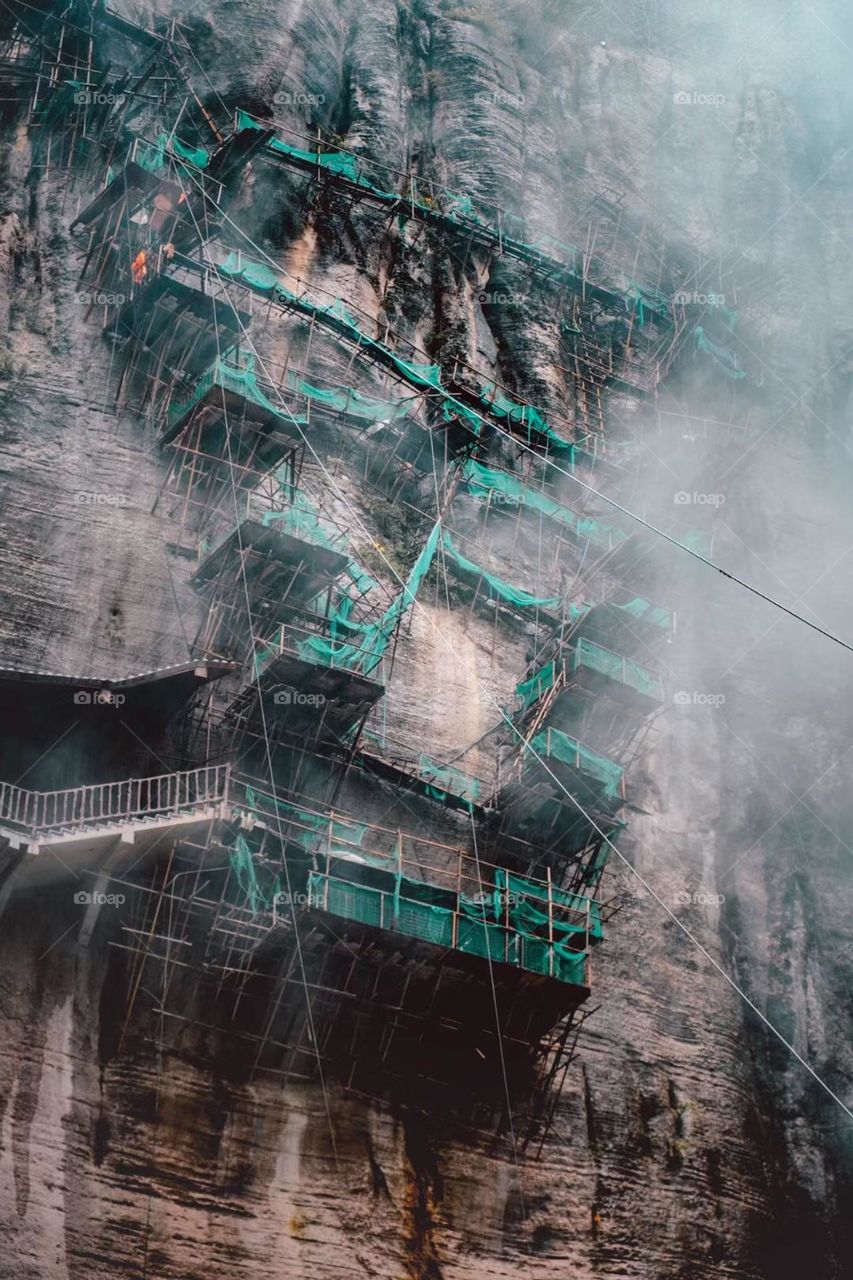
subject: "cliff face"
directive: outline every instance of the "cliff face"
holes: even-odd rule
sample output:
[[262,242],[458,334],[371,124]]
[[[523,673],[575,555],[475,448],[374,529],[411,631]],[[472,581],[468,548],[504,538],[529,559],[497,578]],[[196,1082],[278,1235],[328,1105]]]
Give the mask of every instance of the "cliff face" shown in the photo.
[[[596,1015],[586,1025],[540,1160],[342,1091],[244,1074],[223,1056],[217,1032],[198,1030],[177,1054],[163,990],[141,990],[126,1028],[128,973],[118,947],[132,921],[119,904],[87,932],[69,883],[7,899],[0,923],[0,1276],[14,1280],[143,1277],[365,1276],[455,1280],[484,1276],[688,1278],[850,1274],[851,1121],[656,902],[663,901],[844,1103],[849,1103],[850,816],[845,784],[849,655],[669,548],[657,551],[661,595],[679,611],[676,637],[664,655],[669,699],[632,774],[630,829],[619,845],[632,868],[612,866],[604,894],[620,904],[594,968]],[[653,400],[623,389],[608,400],[608,431],[639,440],[639,462],[607,491],[667,530],[689,497],[690,521],[715,533],[715,558],[830,630],[853,635],[845,583],[849,552],[849,395],[853,268],[843,220],[852,187],[840,66],[850,23],[842,5],[719,14],[691,1],[627,4],[598,13],[573,4],[457,6],[442,0],[172,5],[160,0],[144,20],[181,17],[193,28],[191,69],[199,96],[267,114],[301,132],[322,124],[365,155],[521,214],[531,229],[614,257],[635,279],[684,279],[737,311],[744,386],[690,344]],[[186,660],[201,615],[186,563],[170,551],[177,521],[154,505],[164,466],[142,417],[115,398],[116,370],[78,283],[81,260],[68,226],[103,176],[97,154],[27,183],[35,135],[11,106],[3,120],[0,253],[6,353],[0,390],[3,484],[2,663],[34,670],[128,674]],[[228,213],[283,268],[390,323],[445,365],[463,357],[544,408],[573,420],[578,404],[564,373],[554,293],[506,257],[487,264],[404,221],[306,201],[303,180],[254,163]],[[427,592],[399,649],[386,709],[392,735],[446,758],[486,733],[525,669],[526,639]],[[357,457],[328,450],[356,552],[407,537],[405,518],[363,486]],[[265,333],[266,358],[310,346],[316,375],[376,390],[341,347],[283,321]],[[511,580],[536,590],[560,588],[547,554],[497,535],[492,549]],[[598,221],[588,211],[597,196],[611,212]]]

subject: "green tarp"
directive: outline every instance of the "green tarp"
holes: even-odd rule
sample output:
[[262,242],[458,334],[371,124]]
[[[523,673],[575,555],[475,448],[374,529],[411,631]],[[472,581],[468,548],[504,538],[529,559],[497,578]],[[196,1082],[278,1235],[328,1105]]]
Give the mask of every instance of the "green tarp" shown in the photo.
[[668,320],[670,316],[670,301],[669,297],[653,287],[630,282],[627,290],[626,297],[637,318],[640,325],[645,325],[650,318]]
[[623,770],[621,766],[587,748],[575,739],[559,730],[548,728],[534,736],[527,749],[539,756],[556,759],[569,767],[592,777],[604,784],[604,794],[613,799],[620,798]]
[[[312,542],[329,550],[342,552],[343,535],[337,532],[331,532],[322,524],[311,501],[302,491],[294,490],[285,509],[265,512],[261,522],[268,527],[274,527],[304,541]],[[290,492],[289,485],[285,491]]]
[[580,638],[572,649],[571,654],[572,669],[576,670],[582,667],[594,670],[630,687],[647,696],[657,699],[662,698],[662,688],[660,680],[655,674],[637,663],[605,648],[585,638]]
[[399,420],[406,417],[412,408],[412,402],[409,398],[390,401],[367,395],[351,387],[321,389],[302,379],[293,372],[289,372],[287,381],[291,389],[322,407],[370,422]]
[[445,532],[442,541],[445,556],[463,577],[472,578],[486,586],[489,598],[497,598],[517,608],[542,608],[546,609],[559,608],[561,604],[560,596],[539,597],[519,588],[514,587],[465,557],[456,547],[449,532]]
[[470,809],[480,799],[480,783],[478,779],[451,765],[442,764],[433,760],[423,752],[418,758],[417,772],[425,784],[425,790],[430,797],[440,802],[445,802],[450,794],[464,800]]
[[[472,223],[491,235],[504,252],[508,250],[524,258],[534,255],[550,258],[570,272],[585,279],[588,272],[582,251],[576,247],[547,234],[530,239],[525,222],[516,215],[499,210],[500,225],[482,217],[476,210],[470,196],[431,188],[427,198],[418,199],[411,188],[405,193],[376,186],[362,174],[359,158],[350,152],[310,150],[298,148],[276,137],[265,144],[271,153],[343,177],[390,204],[412,207],[465,230]],[[625,292],[598,286],[597,296],[622,302],[626,309],[635,313],[642,326],[651,316],[667,323],[670,318],[670,301],[668,296],[654,287],[629,281]],[[244,111],[237,110],[237,129],[261,129],[265,127]],[[545,425],[543,432],[551,437],[555,448],[572,449]],[[441,198],[444,208],[436,204],[436,197]]]
[[535,407],[518,403],[509,398],[492,382],[482,385],[482,403],[485,410],[500,421],[504,421],[525,430],[528,444],[534,436],[546,438],[555,452],[573,455],[576,447],[573,443],[565,440],[554,431]]
[[149,172],[158,173],[166,169],[168,157],[188,163],[199,169],[207,168],[210,157],[208,152],[202,148],[195,148],[164,132],[160,134],[154,143],[140,141],[137,145],[135,156],[136,162]]
[[242,397],[247,401],[263,409],[279,421],[283,427],[292,429],[296,426],[304,428],[309,425],[306,419],[289,414],[284,407],[274,404],[265,394],[257,380],[254,355],[244,354],[238,358],[227,353],[218,358],[199,379],[191,395],[185,400],[169,404],[168,421],[171,426],[178,421],[204,397],[213,386],[217,386]]
[[526,709],[534,703],[554,686],[557,675],[557,665],[554,659],[535,671],[529,678],[517,684],[515,692],[522,702],[522,709]]
[[[559,910],[549,917],[547,909],[547,888],[515,877],[498,882],[494,895],[481,902],[439,891],[438,897],[454,903],[458,910],[456,949],[500,964],[508,964],[579,985],[585,982],[587,941],[594,944],[601,940],[601,921],[597,903],[553,889],[552,902],[580,913],[582,919],[561,917]],[[443,947],[453,947],[453,907],[428,901],[427,885],[402,875],[388,866],[389,887],[386,891],[339,875],[327,877],[315,871],[308,876],[308,897],[313,903],[326,902],[330,912],[354,921],[419,938]],[[574,938],[581,949],[571,946]],[[547,934],[553,930],[553,943]]]
[[299,654],[309,660],[369,675],[380,662],[404,613],[414,602],[421,584],[432,563],[441,532],[440,523],[437,522],[411,570],[405,585],[377,623],[354,624],[349,617],[353,601],[343,593],[333,624],[333,633],[339,628],[359,632],[362,640],[359,644],[348,642],[340,643],[322,636],[313,636],[299,643]]
[[279,812],[283,817],[311,829],[299,833],[292,837],[294,841],[311,850],[317,849],[319,840],[323,840],[323,850],[328,849],[329,833],[332,840],[346,844],[360,846],[367,831],[366,824],[349,822],[345,820],[312,813],[282,799],[263,793],[259,796],[253,788],[247,785],[245,791],[247,806],[258,816]]
[[635,597],[623,604],[610,604],[606,607],[621,613],[625,613],[636,619],[642,620],[663,630],[671,629],[673,617],[672,610],[659,606],[654,606],[647,599],[640,597]]
[[592,543],[608,550],[627,538],[627,534],[612,524],[581,516],[550,498],[547,494],[526,485],[515,475],[488,467],[472,459],[465,463],[461,475],[467,491],[477,498],[486,499],[493,495],[493,501],[521,506],[540,512],[569,529],[580,539],[587,539]]
[[703,327],[699,324],[693,332],[697,350],[709,355],[726,376],[731,379],[736,380],[746,377],[745,371],[738,368],[734,353],[708,339]]

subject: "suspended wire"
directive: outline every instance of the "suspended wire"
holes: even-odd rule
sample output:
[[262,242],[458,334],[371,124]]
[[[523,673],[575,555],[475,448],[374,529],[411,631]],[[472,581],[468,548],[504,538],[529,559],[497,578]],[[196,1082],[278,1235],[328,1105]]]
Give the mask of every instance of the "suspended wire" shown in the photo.
[[[848,651],[853,652],[853,646],[833,632],[812,621],[769,594],[680,541],[637,513],[561,466],[547,455],[541,454],[500,425],[476,410],[469,408],[469,412],[482,424],[495,431],[524,452],[541,461],[548,467],[570,480],[590,495],[600,500],[663,540],[780,611]],[[281,266],[221,209],[221,216],[277,273],[283,274]],[[201,182],[190,175],[207,201],[211,199]],[[210,264],[220,279],[215,262]]]
[[[639,872],[622,854],[577,799],[556,776],[536,749],[527,743],[509,715],[486,687],[483,691],[501,718],[525,747],[526,751],[543,767],[564,794],[623,864],[727,983],[820,1086],[841,1108],[849,1118],[853,1120],[853,1113],[832,1089],[759,1008],[653,889]],[[605,495],[599,495],[593,487],[577,481],[584,487],[654,532],[659,532],[668,541],[693,555],[707,565],[735,581],[740,581],[711,561],[692,551]],[[328,472],[274,382],[270,378],[270,384],[287,416],[291,419],[326,476]],[[265,376],[269,377],[263,362],[240,319],[239,314],[226,289],[224,294],[241,330]],[[451,640],[426,612],[427,621],[444,647],[448,649],[457,665],[460,661]],[[405,582],[380,549],[379,553],[390,573],[405,587]],[[800,620],[848,649],[852,647],[800,617]],[[256,248],[260,248],[225,214],[226,220]],[[739,583],[773,604],[779,603],[745,583]],[[360,524],[360,517],[349,499],[343,494],[343,500]],[[415,598],[412,602],[413,608],[424,608]],[[270,256],[264,253],[270,263],[279,270]],[[575,479],[571,474],[558,467],[561,473]],[[777,606],[799,618],[782,605]],[[502,433],[515,440],[508,432]],[[478,415],[484,423],[488,420]],[[530,453],[539,457],[531,448]]]

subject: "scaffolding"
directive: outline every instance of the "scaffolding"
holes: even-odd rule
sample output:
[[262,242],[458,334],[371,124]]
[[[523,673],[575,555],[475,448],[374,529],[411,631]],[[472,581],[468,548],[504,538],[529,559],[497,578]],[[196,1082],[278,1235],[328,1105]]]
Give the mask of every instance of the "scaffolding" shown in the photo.
[[[659,280],[641,286],[604,253],[613,210],[594,212],[583,250],[529,233],[519,221],[412,173],[393,173],[318,138],[306,146],[240,111],[227,126],[200,102],[185,71],[189,36],[177,23],[147,30],[99,3],[72,40],[38,50],[34,105],[45,143],[77,127],[110,139],[107,178],[73,220],[85,243],[81,276],[104,301],[104,335],[123,357],[116,402],[139,413],[164,459],[164,477],[154,510],[172,523],[170,549],[188,558],[201,619],[190,651],[214,659],[222,679],[199,695],[190,711],[187,756],[206,763],[171,775],[104,782],[48,796],[0,785],[0,838],[35,876],[34,852],[54,843],[100,882],[126,885],[132,905],[113,944],[127,959],[124,1039],[142,1032],[134,1011],[156,989],[161,1051],[182,1052],[200,1031],[214,1043],[250,1045],[247,1074],[309,1081],[326,1072],[348,1090],[467,1124],[544,1140],[589,1006],[595,950],[604,935],[600,881],[630,793],[628,751],[659,706],[664,686],[646,656],[676,628],[673,612],[612,584],[614,561],[629,539],[619,524],[567,506],[537,468],[556,456],[565,467],[618,465],[625,453],[607,435],[607,393],[614,386],[652,392],[684,338],[684,318]],[[459,358],[446,367],[377,318],[232,247],[239,230],[224,210],[250,159],[259,157],[306,174],[322,191],[463,243],[486,263],[506,255],[562,297],[552,308],[571,413],[545,413],[484,371]],[[483,780],[451,758],[371,733],[366,724],[384,696],[403,620],[435,565],[456,579],[458,593],[499,617],[526,631],[536,658],[517,686],[518,705],[492,731],[495,771]],[[416,510],[418,548],[401,589],[392,595],[351,556],[347,533],[306,459],[343,425],[365,448],[365,481],[422,467],[434,473],[437,513]],[[100,24],[112,42],[130,42],[144,62],[116,83],[140,87],[161,67],[164,86],[181,84],[207,146],[155,127],[150,137],[116,130],[112,106],[97,126],[57,110],[70,85],[89,97],[108,83],[91,35]],[[548,522],[550,561],[532,586],[517,583],[450,506],[459,492],[483,524],[497,511]],[[464,835],[446,843],[339,808],[336,799],[350,770],[383,783],[403,805],[412,796],[439,806]],[[261,360],[256,345],[282,316],[308,330],[301,356]],[[317,373],[311,356],[316,333],[350,354],[337,383]],[[608,588],[593,605],[566,590],[561,555],[572,547],[574,584],[597,575]],[[371,369],[370,391],[355,386],[355,362]],[[560,590],[538,589],[539,577],[560,571]],[[31,56],[21,43],[8,49],[5,65]],[[513,447],[526,461],[518,473],[506,457]]]
[[[183,1036],[204,1028],[251,1048],[248,1078],[265,1073],[283,1080],[337,1079],[346,1090],[407,1107],[428,1108],[436,1121],[513,1133],[522,1146],[543,1135],[570,1062],[590,994],[592,957],[604,931],[597,899],[559,889],[550,878],[522,877],[460,849],[334,811],[317,811],[280,800],[249,781],[220,771],[199,780],[155,779],[121,784],[112,799],[88,807],[83,821],[77,798],[66,802],[75,815],[72,831],[51,830],[51,839],[78,838],[90,815],[104,835],[98,858],[88,864],[101,885],[121,887],[132,903],[113,945],[128,954],[124,1038],[145,1025],[135,1006],[151,991],[165,992],[154,1012],[176,1027],[170,1049],[180,1053]],[[127,841],[144,830],[160,836],[160,851],[143,862],[107,844],[106,828],[119,817]],[[190,990],[206,1013],[185,1017]],[[163,842],[161,824],[186,822]],[[10,802],[0,794],[0,832]],[[490,986],[498,1012],[482,996]],[[96,905],[85,927],[94,929]]]

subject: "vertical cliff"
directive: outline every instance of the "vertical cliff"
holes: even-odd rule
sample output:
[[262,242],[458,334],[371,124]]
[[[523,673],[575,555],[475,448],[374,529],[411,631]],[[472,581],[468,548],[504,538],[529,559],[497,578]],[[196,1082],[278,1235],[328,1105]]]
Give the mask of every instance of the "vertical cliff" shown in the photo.
[[[652,535],[619,565],[678,611],[676,633],[657,658],[668,696],[629,774],[629,823],[601,889],[616,911],[593,961],[594,1003],[539,1159],[417,1109],[386,1105],[343,1087],[252,1073],[198,990],[175,980],[191,1030],[179,1028],[171,991],[137,982],[127,943],[133,903],[113,905],[88,924],[67,880],[19,893],[7,878],[0,924],[0,1276],[14,1280],[141,1277],[363,1276],[463,1280],[480,1276],[762,1278],[850,1273],[851,1118],[750,1008],[752,1001],[844,1104],[849,1105],[850,813],[845,784],[850,655]],[[553,236],[612,262],[630,278],[686,291],[691,324],[666,377],[651,395],[615,378],[603,396],[606,434],[632,444],[627,465],[592,479],[611,496],[678,538],[689,528],[712,537],[713,558],[828,630],[853,637],[848,597],[851,257],[845,221],[851,190],[844,52],[853,35],[843,4],[737,7],[631,0],[614,10],[569,3],[457,5],[448,0],[269,0],[113,7],[148,28],[177,17],[190,33],[185,64],[202,105],[221,116],[240,108],[305,136],[323,130],[364,159],[431,181],[522,218],[530,238]],[[156,502],[166,467],[138,393],[119,385],[118,361],[80,280],[87,242],[69,228],[102,184],[106,157],[96,144],[44,169],[44,133],[10,92],[0,132],[2,646],[0,666],[70,675],[124,676],[190,661],[203,612],[181,544],[181,508]],[[237,246],[398,332],[446,370],[465,360],[559,421],[583,428],[577,381],[567,375],[566,294],[507,255],[482,255],[401,216],[384,217],[256,156],[230,192],[226,217],[248,237]],[[531,661],[532,630],[461,603],[436,573],[404,625],[379,718],[388,736],[447,761],[488,733]],[[319,427],[303,472],[390,599],[423,539],[413,508],[437,515],[437,471],[414,478],[403,502],[370,484],[360,448]],[[533,593],[586,599],[595,582],[559,571],[547,532],[525,537],[461,498],[459,523],[504,578]],[[330,335],[279,317],[262,331],[261,359],[305,358],[316,381],[384,395],[385,383]],[[470,820],[412,801],[391,816],[448,843],[470,840]],[[349,775],[337,803],[368,821],[392,811],[386,792]],[[600,520],[616,517],[563,474],[554,494]],[[465,759],[474,773],[495,768],[488,741]],[[154,94],[139,103],[140,132],[159,118]],[[727,331],[740,378],[717,346]],[[197,112],[179,91],[168,111]],[[696,340],[700,312],[714,350]],[[181,763],[172,740],[161,769]]]

